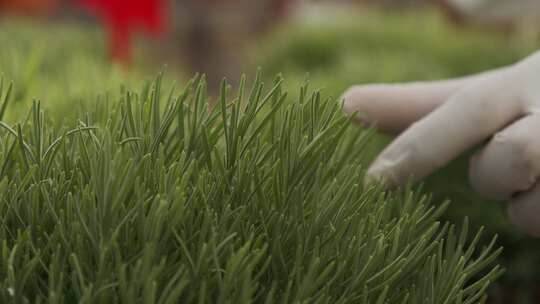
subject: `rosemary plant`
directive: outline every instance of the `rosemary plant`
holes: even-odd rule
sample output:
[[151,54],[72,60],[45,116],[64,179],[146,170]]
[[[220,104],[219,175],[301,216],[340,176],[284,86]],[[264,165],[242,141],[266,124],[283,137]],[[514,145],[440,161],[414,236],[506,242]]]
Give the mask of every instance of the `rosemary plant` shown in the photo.
[[[487,248],[475,248],[480,232],[469,237],[466,221],[458,234],[452,225],[439,223],[438,218],[445,208],[430,206],[428,198],[410,190],[392,194],[362,186],[362,153],[371,133],[351,126],[349,120],[341,115],[340,105],[302,87],[298,98],[290,98],[282,91],[279,77],[267,90],[258,78],[248,91],[244,79],[235,93],[224,81],[218,100],[210,106],[203,78],[195,78],[181,91],[162,92],[160,76],[139,91],[124,90],[120,101],[101,103],[77,120],[74,127],[57,128],[47,120],[39,102],[34,103],[26,119],[16,124],[0,123],[0,303],[430,303],[476,303],[482,301],[487,286],[501,274],[501,268],[491,265],[499,252],[492,241]],[[8,106],[12,87],[4,84],[0,97],[0,119]]]

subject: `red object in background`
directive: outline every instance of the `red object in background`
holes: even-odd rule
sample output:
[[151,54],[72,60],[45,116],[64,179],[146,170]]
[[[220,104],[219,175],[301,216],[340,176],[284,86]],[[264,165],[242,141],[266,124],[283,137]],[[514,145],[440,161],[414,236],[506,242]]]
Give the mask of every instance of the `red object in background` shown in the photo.
[[132,55],[132,37],[134,32],[142,30],[147,32],[153,36],[157,36],[163,32],[165,27],[165,5],[164,0],[82,0],[81,4],[87,9],[101,18],[108,32],[110,43],[110,50],[112,58],[126,64],[130,63]]

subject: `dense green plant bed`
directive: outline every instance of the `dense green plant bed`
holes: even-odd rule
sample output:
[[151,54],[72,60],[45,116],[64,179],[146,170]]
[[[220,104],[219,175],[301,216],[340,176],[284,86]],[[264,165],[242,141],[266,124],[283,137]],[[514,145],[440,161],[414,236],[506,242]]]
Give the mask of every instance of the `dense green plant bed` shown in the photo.
[[[280,72],[286,75],[288,87],[293,88],[302,82],[307,72],[313,85],[336,97],[353,84],[380,82],[400,82],[446,78],[470,74],[514,63],[539,47],[539,40],[524,40],[491,32],[483,32],[454,27],[437,12],[432,10],[423,10],[386,12],[366,10],[359,12],[341,12],[334,15],[326,12],[317,19],[309,17],[284,26],[260,44],[255,61],[267,71]],[[508,269],[500,281],[504,285],[501,291],[494,292],[493,303],[537,303],[540,278],[538,267],[540,263],[540,240],[525,236],[507,222],[505,203],[489,201],[477,196],[468,184],[468,153],[428,179],[425,191],[433,194],[436,202],[450,199],[452,203],[443,217],[451,221],[460,222],[465,215],[470,218],[471,227],[485,226],[488,235],[499,234],[499,243],[505,248],[498,261]],[[390,140],[386,136],[377,135],[365,153],[374,158]],[[479,244],[488,244],[491,238],[485,238]]]
[[[290,99],[281,89],[280,78],[266,91],[259,80],[248,93],[242,84],[235,94],[225,84],[215,106],[208,106],[203,79],[195,79],[180,92],[161,92],[160,77],[139,92],[124,89],[118,101],[102,102],[70,124],[57,128],[44,115],[39,102],[34,103],[26,119],[14,124],[0,122],[0,303],[406,303],[475,303],[482,300],[486,288],[502,271],[491,264],[501,249],[494,248],[494,240],[487,248],[475,248],[480,234],[469,237],[465,226],[458,235],[452,225],[437,222],[445,207],[433,207],[427,198],[410,191],[392,194],[359,185],[362,175],[362,156],[369,132],[349,128],[350,122],[341,113],[339,104],[302,88],[298,99]],[[9,101],[5,84],[2,106]]]

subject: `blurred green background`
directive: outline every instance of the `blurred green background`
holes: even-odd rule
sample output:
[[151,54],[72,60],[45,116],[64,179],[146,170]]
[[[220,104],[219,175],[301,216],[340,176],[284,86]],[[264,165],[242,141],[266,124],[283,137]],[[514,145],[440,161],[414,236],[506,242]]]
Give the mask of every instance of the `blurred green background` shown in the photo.
[[[112,63],[108,60],[104,33],[91,22],[74,19],[44,19],[12,17],[0,17],[0,73],[6,81],[14,81],[12,104],[8,111],[8,121],[24,119],[28,106],[34,98],[42,100],[50,119],[60,123],[71,120],[78,111],[97,102],[113,100],[119,96],[123,85],[132,86],[141,84],[162,69],[166,70],[167,83],[172,84],[175,79],[180,85],[195,72],[207,72],[210,80],[219,80],[225,73],[234,83],[242,71],[251,76],[260,67],[269,82],[277,72],[283,75],[292,94],[296,94],[300,84],[309,79],[312,88],[320,89],[337,100],[343,91],[354,84],[438,79],[465,75],[510,64],[536,50],[540,44],[535,32],[521,29],[502,31],[498,28],[455,25],[440,8],[414,6],[405,8],[357,7],[312,4],[298,9],[291,17],[266,27],[256,35],[228,33],[229,37],[217,39],[213,47],[223,47],[207,52],[228,63],[214,70],[195,70],[199,67],[174,58],[183,56],[177,47],[186,47],[180,38],[170,47],[154,48],[148,40],[140,39],[137,43],[135,62],[128,67]],[[487,238],[494,234],[499,234],[499,243],[505,250],[499,262],[508,270],[503,278],[491,288],[490,303],[540,303],[540,240],[524,236],[507,223],[504,203],[486,201],[475,195],[468,185],[467,172],[468,153],[427,180],[424,190],[433,194],[437,201],[451,200],[452,204],[445,217],[459,224],[466,215],[474,226],[485,226]],[[372,159],[390,139],[378,134],[368,151]],[[175,39],[174,33],[166,39]]]

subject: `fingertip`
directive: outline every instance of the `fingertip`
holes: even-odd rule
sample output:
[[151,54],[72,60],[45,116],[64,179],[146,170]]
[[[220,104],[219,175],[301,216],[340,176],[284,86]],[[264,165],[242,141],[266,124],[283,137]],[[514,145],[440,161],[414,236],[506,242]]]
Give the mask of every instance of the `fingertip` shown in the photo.
[[364,177],[363,183],[365,187],[369,187],[376,186],[382,184],[383,184],[384,181],[381,175],[377,172],[375,172],[369,168]]
[[353,118],[356,123],[365,126],[374,126],[384,133],[396,134],[403,130],[405,126],[409,124],[409,120],[407,111],[403,111],[404,102],[406,98],[404,94],[401,94],[401,85],[372,84],[366,85],[356,85],[351,87],[342,95],[343,111],[346,115]]
[[386,164],[384,160],[377,159],[368,169],[364,178],[364,183],[365,187],[377,185],[386,188],[392,188],[399,185],[398,181],[396,179],[394,174],[392,174],[392,169]]
[[342,106],[342,110],[345,115],[354,119],[358,123],[365,126],[369,126],[372,122],[370,118],[368,106],[369,101],[369,97],[365,95],[361,87],[356,85],[352,86],[345,91],[341,97]]

